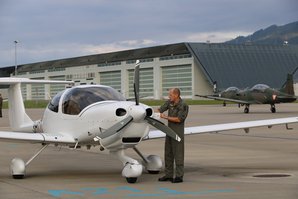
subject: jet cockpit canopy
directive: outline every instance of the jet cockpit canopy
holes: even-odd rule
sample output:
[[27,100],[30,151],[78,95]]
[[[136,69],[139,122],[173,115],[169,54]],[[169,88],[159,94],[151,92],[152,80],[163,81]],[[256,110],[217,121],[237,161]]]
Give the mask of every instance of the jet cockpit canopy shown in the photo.
[[230,91],[234,92],[238,92],[241,90],[239,88],[235,87],[230,87],[226,89],[225,92],[232,92]]
[[263,91],[271,87],[267,86],[269,85],[263,84],[257,84],[250,89],[253,90]]

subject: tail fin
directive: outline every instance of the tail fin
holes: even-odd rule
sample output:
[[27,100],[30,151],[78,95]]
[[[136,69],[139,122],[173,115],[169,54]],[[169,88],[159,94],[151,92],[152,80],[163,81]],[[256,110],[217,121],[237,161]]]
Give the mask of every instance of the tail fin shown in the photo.
[[287,78],[286,82],[285,82],[280,90],[280,91],[290,95],[295,95],[294,91],[293,80],[293,74],[289,74],[288,73]]
[[18,84],[13,84],[9,86],[8,92],[9,112],[9,117],[10,127],[11,127],[13,131],[17,131],[32,132],[33,130],[34,123],[26,113],[21,92],[21,83],[16,83]]
[[10,127],[11,127],[13,131],[30,132],[34,131],[33,130],[34,123],[28,115],[26,114],[21,91],[21,83],[32,84],[38,83],[41,84],[73,84],[73,82],[69,81],[61,81],[39,80],[32,80],[25,78],[0,78],[0,85],[7,85],[9,86],[8,91],[9,117]]

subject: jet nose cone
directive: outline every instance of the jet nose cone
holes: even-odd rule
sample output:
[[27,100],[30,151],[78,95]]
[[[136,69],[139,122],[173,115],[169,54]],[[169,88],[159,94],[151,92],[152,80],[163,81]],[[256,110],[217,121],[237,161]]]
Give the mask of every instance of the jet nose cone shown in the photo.
[[143,121],[146,115],[146,110],[144,109],[145,108],[139,105],[134,105],[130,107],[129,110],[130,115],[132,116],[134,121],[137,122],[141,121],[142,119]]

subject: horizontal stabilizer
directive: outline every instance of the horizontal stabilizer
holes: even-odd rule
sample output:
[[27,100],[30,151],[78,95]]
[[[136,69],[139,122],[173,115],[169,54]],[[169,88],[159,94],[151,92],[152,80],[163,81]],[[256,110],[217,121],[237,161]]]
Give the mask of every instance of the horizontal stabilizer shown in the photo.
[[26,78],[20,78],[7,77],[3,78],[0,78],[0,85],[11,85],[19,83],[26,84],[74,84],[74,82],[72,81],[66,81],[48,80],[37,80]]

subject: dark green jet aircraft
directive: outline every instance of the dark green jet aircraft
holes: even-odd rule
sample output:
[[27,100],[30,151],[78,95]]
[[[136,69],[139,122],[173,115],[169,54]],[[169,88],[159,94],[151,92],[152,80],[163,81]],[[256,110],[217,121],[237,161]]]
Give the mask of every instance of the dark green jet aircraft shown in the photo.
[[285,103],[294,102],[297,98],[294,93],[293,82],[293,75],[288,73],[287,80],[283,85],[282,88],[278,90],[271,88],[267,85],[263,84],[257,84],[251,88],[247,89],[241,90],[236,87],[230,87],[218,94],[212,95],[195,95],[197,96],[217,100],[222,100],[225,107],[226,102],[231,102],[238,103],[239,107],[245,105],[244,113],[249,113],[249,106],[252,104],[271,104],[271,112],[274,113],[276,112],[275,104],[280,103]]

